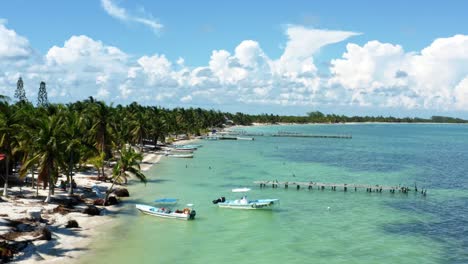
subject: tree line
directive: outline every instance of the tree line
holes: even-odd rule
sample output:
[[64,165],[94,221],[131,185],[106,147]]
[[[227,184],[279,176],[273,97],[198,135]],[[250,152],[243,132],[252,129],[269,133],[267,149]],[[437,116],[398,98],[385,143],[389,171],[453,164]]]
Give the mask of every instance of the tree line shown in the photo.
[[[11,104],[9,98],[0,95],[0,151],[1,155],[0,168],[3,175],[4,195],[8,193],[8,177],[15,169],[23,179],[27,173],[38,173],[37,178],[44,189],[49,187],[47,202],[54,192],[54,187],[58,178],[63,175],[67,175],[67,182],[71,185],[73,172],[84,164],[91,164],[95,166],[101,179],[113,178],[113,182],[126,182],[129,175],[134,175],[143,181],[147,180],[139,170],[139,163],[143,157],[133,147],[141,147],[145,144],[155,144],[159,141],[165,141],[180,134],[200,135],[212,127],[220,127],[225,121],[224,113],[212,110],[175,108],[169,109],[153,106],[143,106],[135,102],[127,106],[107,104],[92,97],[84,100],[66,104],[48,103],[45,83],[41,81],[37,106],[27,100],[21,79],[19,78],[15,95],[16,101]],[[113,175],[106,175],[105,166],[113,163]],[[71,193],[74,188],[68,188]]]
[[283,123],[305,124],[310,123],[328,123],[332,124],[341,123],[348,123],[352,122],[356,123],[365,122],[399,123],[468,123],[468,120],[457,118],[442,116],[433,116],[430,118],[406,117],[402,118],[389,116],[388,117],[380,116],[350,116],[331,114],[325,114],[319,111],[313,111],[315,112],[310,112],[305,116],[284,116],[269,114],[250,115],[241,113],[232,114],[228,113],[224,115],[236,124],[243,125],[250,125],[253,123],[268,123],[272,124]]

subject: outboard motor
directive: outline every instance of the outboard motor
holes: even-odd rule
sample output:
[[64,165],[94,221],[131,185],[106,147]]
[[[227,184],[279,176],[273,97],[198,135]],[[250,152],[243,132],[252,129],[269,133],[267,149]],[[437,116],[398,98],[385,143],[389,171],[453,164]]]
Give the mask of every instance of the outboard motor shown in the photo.
[[195,210],[191,210],[189,218],[190,220],[194,220],[196,215],[196,211]]
[[217,199],[212,201],[214,205],[215,204],[222,202],[225,202],[225,197],[221,197]]

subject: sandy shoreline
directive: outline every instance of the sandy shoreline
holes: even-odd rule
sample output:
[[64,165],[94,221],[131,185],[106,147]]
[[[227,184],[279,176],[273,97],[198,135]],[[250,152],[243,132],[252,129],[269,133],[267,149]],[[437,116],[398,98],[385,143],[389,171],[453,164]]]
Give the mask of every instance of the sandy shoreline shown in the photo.
[[[64,215],[53,211],[59,206],[55,204],[46,204],[42,202],[47,194],[48,190],[39,190],[39,199],[32,198],[35,194],[36,190],[31,189],[31,187],[13,187],[9,189],[9,196],[0,203],[0,236],[14,230],[8,222],[27,218],[31,210],[40,211],[41,217],[49,223],[45,226],[52,232],[52,239],[48,241],[46,240],[37,240],[33,241],[24,249],[11,260],[17,263],[25,264],[38,263],[77,263],[82,255],[88,252],[90,244],[101,235],[105,235],[107,231],[118,223],[114,220],[117,218],[122,205],[107,206],[107,207],[98,206],[101,210],[101,214],[97,216],[92,216],[78,212],[71,212]],[[112,183],[106,182],[96,181],[95,178],[97,174],[95,170],[91,170],[84,172],[78,172],[73,175],[78,187],[76,191],[76,195],[83,195],[84,192],[93,186],[97,186],[103,190],[109,188]],[[150,170],[153,165],[159,163],[163,155],[152,152],[145,152],[140,167],[143,172]],[[69,220],[74,220],[78,222],[79,228],[64,228]],[[67,193],[56,188],[54,197],[66,197]],[[174,143],[177,144],[186,144],[194,142],[196,140],[182,140]],[[87,205],[79,205],[75,207],[79,209]],[[29,198],[17,198],[24,195]]]
[[[51,204],[46,204],[42,202],[47,194],[48,190],[39,190],[40,199],[34,199],[30,197],[26,199],[17,199],[20,195],[29,196],[35,195],[36,190],[31,189],[31,187],[13,187],[9,189],[9,198],[4,198],[4,202],[0,202],[0,235],[7,233],[13,229],[7,224],[9,220],[23,219],[28,216],[29,210],[39,210],[43,219],[48,221],[47,227],[52,233],[52,239],[48,241],[46,240],[38,240],[34,241],[11,260],[17,263],[25,264],[36,263],[79,263],[81,256],[87,253],[92,242],[98,237],[105,234],[113,227],[119,223],[115,221],[123,205],[106,206],[108,207],[98,206],[101,210],[101,214],[97,216],[92,216],[78,212],[73,212],[63,215],[54,211],[59,205]],[[102,190],[109,188],[111,184],[110,182],[103,182],[95,180],[97,173],[94,169],[83,172],[78,172],[74,174],[74,178],[77,185],[76,195],[83,195],[85,191],[93,186],[97,186]],[[143,159],[140,165],[142,173],[150,170],[153,165],[159,163],[164,155],[152,151],[143,153]],[[70,220],[74,220],[78,222],[80,228],[65,228],[64,226]],[[190,144],[198,140],[196,139],[180,140],[173,144]],[[66,197],[67,193],[57,188],[54,197]],[[75,208],[87,207],[85,205],[80,205]]]

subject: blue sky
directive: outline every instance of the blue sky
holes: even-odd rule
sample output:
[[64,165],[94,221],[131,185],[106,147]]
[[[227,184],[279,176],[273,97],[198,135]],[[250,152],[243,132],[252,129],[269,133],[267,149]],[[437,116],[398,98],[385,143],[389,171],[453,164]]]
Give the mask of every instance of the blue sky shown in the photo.
[[23,77],[28,92],[33,102],[39,81],[46,80],[51,101],[62,102],[86,98],[91,95],[109,102],[124,103],[135,101],[145,104],[169,106],[197,106],[233,111],[264,112],[301,114],[316,109],[329,113],[358,114],[389,114],[403,116],[442,114],[468,117],[468,20],[468,2],[464,1],[292,1],[143,1],[117,0],[73,1],[17,1],[0,1],[0,93],[11,95],[19,76]]

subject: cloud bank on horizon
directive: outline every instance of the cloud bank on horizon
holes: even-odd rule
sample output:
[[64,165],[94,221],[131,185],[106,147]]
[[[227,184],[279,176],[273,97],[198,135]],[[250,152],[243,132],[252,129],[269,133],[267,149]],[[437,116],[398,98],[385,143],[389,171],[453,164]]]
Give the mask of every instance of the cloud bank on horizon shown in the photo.
[[[136,101],[142,104],[201,105],[217,107],[235,102],[240,105],[307,106],[314,108],[324,106],[347,106],[436,110],[468,112],[468,35],[458,35],[436,39],[421,51],[413,52],[405,51],[402,46],[390,43],[383,43],[377,40],[369,41],[362,46],[349,42],[341,57],[333,59],[328,63],[329,77],[320,74],[313,58],[321,48],[331,44],[345,41],[362,33],[355,32],[309,28],[299,25],[287,25],[284,32],[287,39],[282,55],[277,58],[270,58],[262,49],[260,43],[254,40],[243,40],[231,51],[223,49],[213,50],[206,64],[201,66],[187,65],[183,58],[173,61],[168,60],[164,54],[151,54],[138,57],[85,35],[74,35],[63,43],[51,47],[46,54],[38,54],[25,37],[8,28],[5,21],[0,20],[0,94],[13,95],[19,76],[23,78],[28,97],[34,102],[40,81],[46,81],[50,100],[54,102],[66,102],[83,99],[92,96],[109,102],[126,103]],[[158,32],[163,26],[154,20],[133,16],[109,0],[102,0],[102,6],[109,15],[123,21],[141,23]]]

